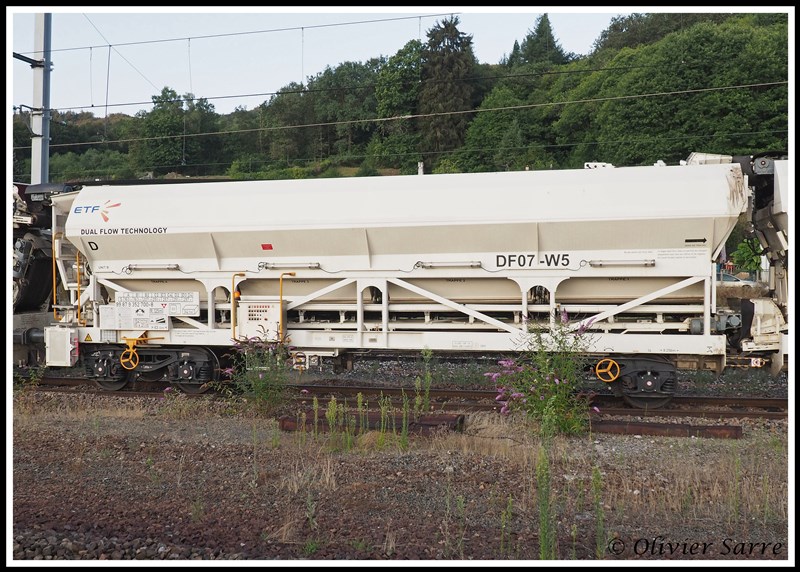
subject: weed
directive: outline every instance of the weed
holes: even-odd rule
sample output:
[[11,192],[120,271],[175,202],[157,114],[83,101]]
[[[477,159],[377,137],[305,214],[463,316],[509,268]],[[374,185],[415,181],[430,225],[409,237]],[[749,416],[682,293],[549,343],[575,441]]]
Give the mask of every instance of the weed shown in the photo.
[[313,419],[313,436],[316,438],[318,435],[319,406],[319,404],[317,396],[314,396],[312,401]]
[[360,434],[366,433],[367,429],[367,420],[368,404],[364,400],[363,394],[360,391],[357,395],[357,407],[359,419],[359,430]]
[[302,551],[305,556],[310,556],[314,554],[320,548],[320,544],[318,540],[310,539],[305,542]]
[[36,388],[41,382],[48,369],[46,365],[42,364],[20,368],[14,368],[13,373],[13,383],[14,389],[23,390]]
[[288,350],[282,343],[266,342],[266,335],[236,341],[233,352],[224,356],[231,360],[232,366],[222,371],[228,375],[237,392],[253,403],[269,410],[284,404],[287,396],[286,387],[291,367],[288,361]]
[[594,466],[592,469],[592,475],[591,484],[595,516],[596,534],[595,555],[597,559],[604,559],[607,542],[605,527],[605,522],[602,499],[602,478],[601,473],[598,467]]
[[572,542],[571,553],[571,559],[573,560],[577,559],[576,547],[577,539],[577,525],[573,523],[571,526],[570,533]]
[[432,350],[426,347],[421,351],[423,362],[423,374],[421,378],[419,376],[415,378],[415,410],[418,415],[430,409],[430,391],[433,377],[431,370]]
[[552,560],[556,559],[554,520],[551,508],[551,479],[549,461],[546,449],[544,447],[540,447],[537,460],[536,469],[537,494],[538,498],[539,518],[539,540],[540,544],[539,557],[543,560]]
[[378,401],[380,412],[380,429],[377,441],[377,446],[380,450],[384,445],[389,426],[389,417],[391,413],[391,400],[389,396],[385,396],[381,393]]
[[327,420],[331,446],[334,447],[337,434],[337,414],[338,406],[335,396],[331,396],[325,414]]
[[513,515],[513,503],[512,498],[509,494],[506,506],[501,513],[500,526],[501,527],[500,534],[500,556],[501,558],[507,553],[510,557],[511,551],[510,539],[508,531]]
[[190,514],[192,522],[197,522],[201,521],[204,515],[204,504],[202,499],[196,499],[191,502],[190,507]]
[[386,532],[383,549],[384,554],[388,557],[390,557],[394,554],[396,547],[396,536],[395,532],[391,530],[391,519],[388,519],[386,527]]
[[588,343],[585,323],[576,329],[570,323],[566,312],[561,312],[559,319],[553,319],[549,326],[531,327],[524,341],[525,348],[520,358],[500,360],[501,371],[484,374],[495,382],[498,393],[496,400],[502,404],[501,413],[507,414],[516,409],[524,411],[528,417],[540,421],[549,436],[555,433],[576,434],[584,432],[588,426],[588,410],[586,397],[576,390],[583,375],[585,358],[584,353]]
[[306,497],[306,501],[305,518],[309,525],[313,529],[317,529],[316,516],[316,509],[317,503],[315,502],[311,491],[309,490]]
[[184,464],[186,453],[184,450],[181,454],[180,460],[179,461],[179,465],[177,473],[177,478],[176,483],[178,488],[180,489],[181,484],[183,464]]
[[732,481],[729,500],[730,506],[730,521],[737,522],[740,516],[741,506],[740,490],[742,482],[742,474],[741,459],[737,451],[734,456],[733,469],[733,483]]
[[401,451],[406,451],[409,446],[409,436],[408,432],[409,428],[409,401],[405,393],[403,393],[402,420],[402,424],[399,442],[399,447]]

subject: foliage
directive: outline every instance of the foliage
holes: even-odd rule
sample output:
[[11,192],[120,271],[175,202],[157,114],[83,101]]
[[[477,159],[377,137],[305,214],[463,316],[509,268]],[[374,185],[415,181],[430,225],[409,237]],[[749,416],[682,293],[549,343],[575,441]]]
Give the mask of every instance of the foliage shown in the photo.
[[19,389],[24,390],[37,388],[47,372],[48,368],[45,364],[40,364],[23,368],[14,368],[13,375],[13,385],[14,389]]
[[579,434],[586,430],[588,423],[588,403],[586,397],[578,392],[579,382],[583,375],[585,358],[584,354],[589,343],[586,330],[589,324],[571,325],[567,312],[562,312],[552,322],[550,326],[530,326],[525,348],[519,358],[500,360],[501,371],[484,374],[495,382],[498,394],[496,400],[502,405],[501,413],[507,414],[517,409],[539,423],[543,438],[548,438],[557,433],[566,434]]
[[603,559],[607,545],[607,539],[602,495],[603,491],[602,475],[599,468],[595,465],[592,469],[591,481],[592,499],[595,515],[595,555],[597,559]]
[[265,341],[265,336],[236,341],[232,353],[224,356],[231,359],[231,366],[223,371],[228,375],[235,391],[257,405],[270,409],[282,405],[287,397],[286,387],[291,369],[287,361],[288,353],[286,346],[278,343]]
[[[422,43],[418,40],[411,40],[406,44],[394,55],[390,57],[377,73],[375,85],[376,110],[379,117],[384,118],[410,114],[416,111],[419,94],[420,76],[420,66],[422,55]],[[407,124],[400,122],[383,123],[393,128],[407,129]]]
[[458,30],[459,18],[454,16],[439,22],[428,32],[428,41],[422,53],[422,85],[419,101],[419,110],[422,115],[419,126],[426,167],[429,172],[433,171],[441,153],[458,148],[463,142],[469,118],[467,113],[457,113],[471,109],[472,85],[468,80],[472,76],[476,62],[472,47],[472,37]]
[[529,31],[527,36],[524,39],[519,49],[519,59],[520,63],[535,63],[548,62],[554,64],[563,64],[568,62],[571,58],[564,51],[558,42],[554,37],[552,27],[547,14],[542,14],[536,21],[533,31]]
[[135,174],[129,162],[129,157],[123,153],[108,149],[90,148],[86,152],[79,154],[71,151],[66,153],[57,153],[51,156],[49,169],[51,179],[65,181],[109,180],[134,178]]
[[[153,107],[132,117],[119,113],[97,118],[90,111],[52,111],[50,170],[52,181],[125,179],[150,174],[158,178],[174,172],[189,176],[227,176],[237,179],[278,179],[335,176],[343,166],[369,175],[386,168],[415,175],[419,161],[425,161],[425,172],[470,172],[581,167],[585,161],[602,161],[628,166],[653,163],[660,159],[673,165],[693,151],[739,155],[789,147],[789,21],[787,13],[638,13],[614,18],[585,58],[563,52],[547,14],[541,15],[523,38],[509,38],[510,54],[496,63],[479,63],[474,56],[472,37],[460,31],[458,17],[445,18],[428,30],[425,42],[412,38],[392,56],[330,66],[300,83],[290,82],[251,111],[241,106],[228,115],[219,115],[206,99],[165,87],[152,98]],[[30,181],[32,133],[31,114],[24,111],[13,114],[13,180]]]
[[739,270],[749,272],[755,272],[761,269],[761,258],[763,251],[757,238],[746,238],[739,244],[737,250],[732,255],[732,259],[735,265]]
[[647,14],[637,13],[612,18],[608,28],[602,32],[593,45],[593,50],[610,49],[618,50],[627,47],[634,47],[644,44],[657,42],[670,33],[682,31],[700,22],[721,23],[733,16],[729,13],[664,13]]
[[324,71],[308,80],[308,92],[313,110],[311,115],[304,118],[304,123],[317,123],[322,125],[315,127],[312,151],[314,157],[321,155],[362,153],[375,130],[375,123],[371,120],[376,116],[377,110],[375,87],[378,70],[383,62],[379,59],[372,59],[365,63],[345,62],[334,68],[328,66]]
[[440,159],[433,170],[433,174],[450,174],[459,173],[460,171],[456,163],[449,157],[444,158]]
[[427,347],[422,350],[423,366],[423,373],[422,377],[418,376],[415,379],[415,402],[414,411],[417,416],[427,412],[430,408],[430,391],[433,378],[431,370],[431,362],[433,355],[432,351]]

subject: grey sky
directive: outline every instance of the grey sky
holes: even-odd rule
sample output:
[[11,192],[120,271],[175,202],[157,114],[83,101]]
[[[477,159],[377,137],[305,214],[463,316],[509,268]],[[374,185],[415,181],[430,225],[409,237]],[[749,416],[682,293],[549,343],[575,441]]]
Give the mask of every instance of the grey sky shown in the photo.
[[[150,99],[166,85],[181,94],[189,92],[209,99],[218,113],[230,113],[237,105],[252,109],[268,98],[269,94],[292,82],[302,82],[308,77],[346,61],[363,62],[373,57],[393,55],[411,39],[426,39],[426,33],[436,22],[453,13],[460,17],[459,30],[472,35],[476,56],[481,63],[497,63],[512,50],[514,40],[521,42],[541,14],[548,13],[557,41],[565,51],[586,54],[613,17],[625,12],[600,8],[580,8],[568,14],[564,7],[530,9],[523,7],[501,8],[419,7],[362,8],[323,13],[324,7],[300,14],[295,7],[279,13],[275,7],[257,14],[252,6],[237,14],[227,7],[218,13],[166,11],[157,14],[152,7],[118,9],[81,7],[52,9],[52,42],[51,109],[82,107],[104,117],[107,102],[109,112],[134,114],[140,109],[149,109]],[[6,53],[16,52],[39,58],[33,51],[34,13],[46,10],[40,7],[13,7],[13,17],[8,18],[7,42],[13,41]],[[14,59],[7,85],[13,85],[10,105],[31,105],[33,94],[33,75],[27,63]],[[236,34],[214,37],[202,36]]]

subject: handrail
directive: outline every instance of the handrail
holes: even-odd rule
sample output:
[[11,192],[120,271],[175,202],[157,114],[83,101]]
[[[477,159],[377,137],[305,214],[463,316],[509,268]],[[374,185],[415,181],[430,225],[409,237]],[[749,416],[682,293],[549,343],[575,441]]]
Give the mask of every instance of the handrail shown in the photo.
[[279,320],[278,341],[279,345],[283,343],[284,336],[283,327],[283,280],[284,276],[294,276],[297,274],[294,272],[285,272],[280,275],[279,282]]
[[51,255],[52,263],[52,286],[53,312],[54,320],[58,321],[62,318],[58,315],[57,304],[57,283],[56,260],[56,249],[57,241],[60,240],[63,235],[61,232],[57,232],[52,239]]
[[235,285],[235,278],[238,277],[245,276],[246,274],[242,272],[232,274],[231,291],[231,336],[233,341],[237,341],[236,328],[236,302],[238,298],[236,294]]
[[82,326],[86,326],[86,320],[81,318],[81,282],[80,259],[80,252],[76,250],[76,266],[77,288],[77,320],[78,324]]

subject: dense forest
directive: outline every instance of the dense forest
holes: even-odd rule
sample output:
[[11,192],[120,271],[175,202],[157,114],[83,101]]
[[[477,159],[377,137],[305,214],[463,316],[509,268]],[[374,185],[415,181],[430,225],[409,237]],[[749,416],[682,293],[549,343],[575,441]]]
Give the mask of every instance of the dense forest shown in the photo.
[[[478,63],[473,52],[473,38],[459,30],[458,16],[437,21],[427,32],[425,43],[412,38],[395,55],[328,67],[301,84],[291,83],[251,111],[241,107],[226,115],[216,114],[213,104],[195,94],[179,94],[167,86],[152,98],[152,108],[133,116],[114,114],[99,119],[89,112],[52,112],[49,180],[56,182],[186,176],[243,179],[267,179],[414,174],[422,162],[426,173],[569,168],[581,167],[588,160],[630,166],[664,161],[672,165],[695,151],[738,155],[789,148],[789,24],[787,14],[633,14],[613,19],[585,57],[563,51],[546,13],[535,20],[524,39],[509,38],[508,54],[498,63]],[[29,182],[31,145],[28,113],[17,113],[13,125],[14,181]]]

